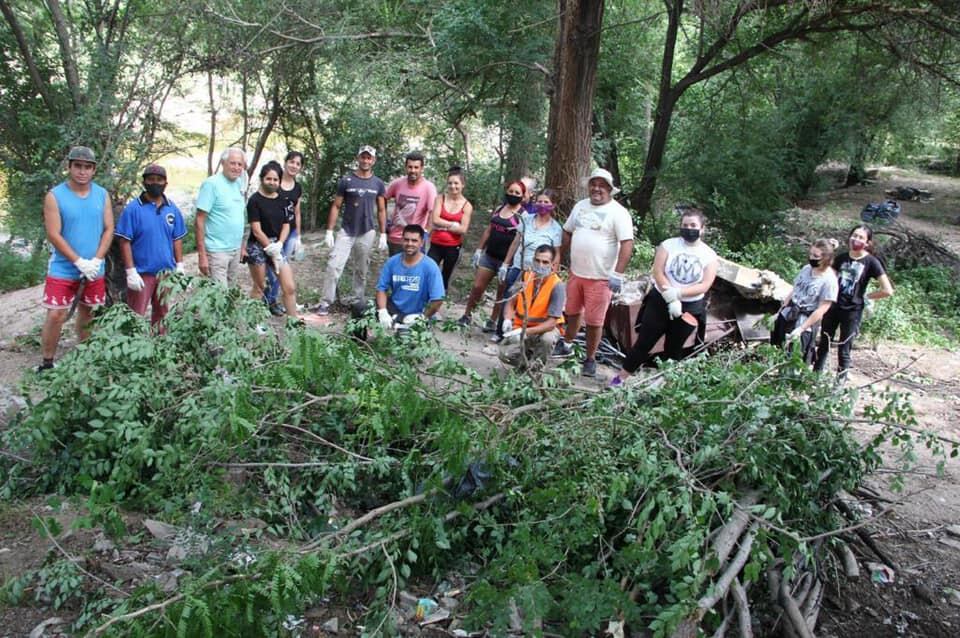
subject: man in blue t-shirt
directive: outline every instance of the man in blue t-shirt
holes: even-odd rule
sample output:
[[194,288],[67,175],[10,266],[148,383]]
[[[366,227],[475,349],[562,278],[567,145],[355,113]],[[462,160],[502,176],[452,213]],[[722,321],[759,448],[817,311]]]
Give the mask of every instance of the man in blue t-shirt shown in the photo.
[[182,261],[182,239],[187,233],[181,212],[175,204],[164,196],[164,192],[167,182],[166,170],[157,164],[151,164],[143,171],[143,183],[144,191],[124,208],[115,230],[126,270],[127,290],[127,304],[138,314],[145,316],[148,304],[152,306],[151,325],[157,325],[166,314],[167,308],[158,291],[158,274],[167,271],[185,272]]
[[242,176],[246,167],[246,159],[242,150],[238,148],[228,148],[221,156],[222,172],[207,178],[202,184],[196,200],[196,237],[199,269],[201,274],[228,285],[234,284],[239,274],[239,258],[246,220],[246,209]]
[[378,317],[381,324],[390,329],[398,323],[409,324],[420,317],[428,319],[437,313],[441,306],[445,295],[441,271],[435,262],[420,252],[424,242],[424,229],[415,223],[404,227],[402,234],[402,253],[390,257],[385,263],[377,283],[376,302]]

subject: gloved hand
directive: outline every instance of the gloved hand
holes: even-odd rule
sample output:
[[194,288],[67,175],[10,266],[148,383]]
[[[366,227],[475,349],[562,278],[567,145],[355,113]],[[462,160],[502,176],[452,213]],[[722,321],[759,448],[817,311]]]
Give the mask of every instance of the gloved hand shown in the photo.
[[418,323],[427,321],[422,313],[410,313],[412,314],[405,315],[402,323],[409,326]]
[[608,280],[608,285],[613,294],[617,294],[621,291],[624,279],[623,274],[614,272],[611,273]]
[[175,272],[179,274],[185,274],[185,267],[183,262],[177,262],[175,268]]
[[89,259],[79,258],[73,262],[80,272],[82,276],[88,280],[93,280],[99,278],[99,270],[102,260],[96,259]]
[[667,288],[661,292],[661,296],[668,305],[675,301],[679,301],[680,297],[679,290],[675,288]]
[[519,339],[520,335],[522,334],[523,330],[522,328],[516,328],[507,332],[502,335],[503,341],[510,339]]
[[302,243],[299,234],[290,239],[290,254],[294,255],[299,252],[302,248]]
[[447,228],[448,232],[456,234],[462,234],[462,227],[459,222],[454,222]]
[[378,250],[381,251],[386,251],[388,247],[387,234],[385,233],[379,233]]
[[279,261],[282,257],[283,253],[283,245],[279,242],[275,241],[270,243],[264,248],[264,252],[275,261]]
[[474,254],[471,260],[471,264],[474,269],[480,268],[479,267],[480,260],[483,253],[483,249],[477,249]]
[[135,268],[126,268],[126,281],[128,289],[139,292],[143,290],[144,286],[144,281]]
[[505,282],[507,278],[509,268],[507,264],[502,264],[498,270],[497,274],[499,282]]
[[787,341],[793,341],[799,339],[804,331],[799,326],[796,328],[787,335]]
[[668,303],[667,307],[669,316],[671,320],[675,320],[682,315],[682,305],[681,300],[677,299],[673,301]]
[[334,234],[332,230],[327,230],[325,233],[324,242],[327,248],[332,249],[334,246],[335,242],[334,238]]
[[386,308],[380,308],[377,313],[379,323],[386,329],[392,329],[393,325],[393,319],[389,312]]
[[864,317],[868,318],[872,316],[875,310],[875,301],[868,297],[864,297],[864,308],[863,313]]

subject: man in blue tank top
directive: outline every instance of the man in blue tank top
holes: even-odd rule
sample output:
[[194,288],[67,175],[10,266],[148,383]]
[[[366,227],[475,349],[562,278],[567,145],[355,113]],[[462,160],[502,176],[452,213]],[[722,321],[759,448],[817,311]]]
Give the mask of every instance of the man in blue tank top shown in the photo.
[[[48,310],[41,334],[42,356],[41,371],[52,367],[63,325],[76,295],[82,294],[77,310],[76,330],[80,341],[88,336],[87,327],[92,317],[92,310],[105,302],[106,295],[103,260],[110,247],[114,226],[110,199],[105,189],[93,182],[97,162],[94,152],[84,145],[71,148],[67,156],[68,175],[66,180],[49,191],[44,199],[43,211],[46,236],[52,248],[44,290],[42,306]],[[81,292],[81,282],[85,283]]]

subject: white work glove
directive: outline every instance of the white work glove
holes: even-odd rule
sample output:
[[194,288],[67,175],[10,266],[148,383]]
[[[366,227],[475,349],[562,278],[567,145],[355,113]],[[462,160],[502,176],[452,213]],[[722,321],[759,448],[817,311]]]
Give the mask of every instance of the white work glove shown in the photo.
[[292,256],[299,252],[302,248],[302,243],[299,234],[292,238],[290,245],[290,252]]
[[386,251],[388,248],[387,233],[379,233],[378,250],[381,251]]
[[324,242],[327,248],[332,249],[334,246],[335,242],[334,238],[334,234],[332,230],[327,230],[325,233]]
[[804,331],[801,327],[797,327],[787,335],[787,341],[793,341],[799,339]]
[[135,268],[126,268],[126,281],[128,289],[139,292],[143,290],[144,286],[144,282]]
[[681,300],[677,299],[668,303],[667,306],[669,317],[672,321],[676,319],[682,315],[682,305]]
[[471,264],[474,269],[480,268],[479,267],[480,260],[483,253],[483,249],[477,249],[474,254],[471,260]]
[[281,243],[276,241],[270,243],[264,248],[264,252],[275,261],[279,261],[282,257],[283,253],[283,247]]
[[669,304],[675,301],[679,301],[680,297],[679,290],[671,287],[672,288],[667,288],[661,291],[661,295],[666,303]]
[[177,262],[175,268],[175,272],[179,274],[185,274],[185,267],[183,262]]
[[78,269],[83,277],[91,281],[99,277],[99,271],[102,260],[97,258],[89,259],[79,258],[73,262]]
[[868,318],[872,316],[875,310],[875,304],[874,300],[868,297],[864,297],[864,302],[863,317]]
[[506,341],[510,339],[519,338],[523,331],[523,328],[515,328],[503,334],[502,337],[503,341]]
[[501,283],[506,281],[508,274],[509,267],[505,263],[499,267],[497,275],[498,279]]
[[614,272],[611,272],[608,281],[608,286],[613,294],[617,294],[621,291],[624,279],[623,274]]
[[393,325],[393,319],[389,312],[386,308],[380,308],[377,313],[379,323],[386,329],[392,329]]
[[414,313],[405,315],[402,323],[409,326],[419,322],[425,321],[424,315],[420,313]]

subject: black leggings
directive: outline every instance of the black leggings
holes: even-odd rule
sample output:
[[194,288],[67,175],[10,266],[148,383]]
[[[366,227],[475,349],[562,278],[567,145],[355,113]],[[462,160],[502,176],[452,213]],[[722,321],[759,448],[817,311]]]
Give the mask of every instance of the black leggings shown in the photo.
[[705,305],[703,301],[683,303],[683,311],[691,314],[699,321],[696,328],[688,324],[680,317],[670,320],[666,303],[658,290],[652,289],[645,299],[638,318],[637,330],[639,334],[638,340],[627,355],[623,368],[631,374],[651,360],[650,350],[654,347],[661,336],[666,336],[662,357],[677,360],[682,358],[684,344],[692,332],[697,331],[696,345],[702,344],[705,332]]
[[443,246],[432,244],[427,254],[432,259],[441,267],[442,276],[445,292],[448,288],[448,284],[454,269],[458,262],[461,251],[461,246]]
[[[781,312],[778,312],[770,339],[770,343],[775,346],[783,346],[786,341],[786,336],[798,326],[797,320],[787,321]],[[815,338],[816,330],[808,330],[801,334],[799,342],[804,361],[808,364],[814,363],[816,357]],[[791,343],[789,347],[791,350],[793,346]]]
[[838,373],[842,373],[849,369],[851,362],[851,353],[853,340],[858,335],[862,316],[862,308],[849,310],[839,309],[835,303],[823,318],[821,326],[821,333],[814,370],[821,371],[825,368],[831,342],[839,326],[840,332],[840,341],[837,346],[838,356]]

